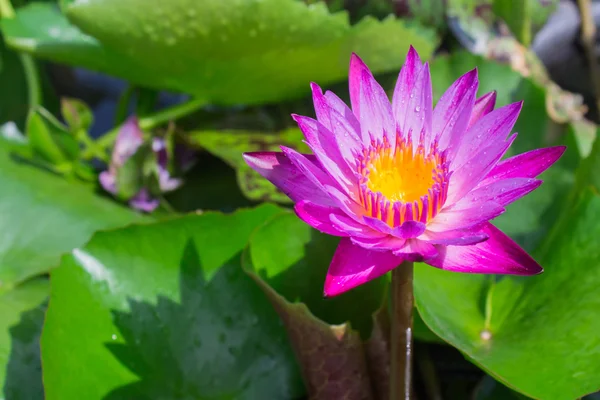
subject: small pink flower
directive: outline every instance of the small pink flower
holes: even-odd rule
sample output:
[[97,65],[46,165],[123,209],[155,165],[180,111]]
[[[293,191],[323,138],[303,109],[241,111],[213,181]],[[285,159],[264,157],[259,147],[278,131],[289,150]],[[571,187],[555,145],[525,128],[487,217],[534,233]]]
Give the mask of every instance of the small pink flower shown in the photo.
[[[143,177],[136,188],[133,196],[128,196],[121,200],[126,200],[132,208],[146,212],[151,212],[159,206],[160,202],[158,197],[162,194],[176,189],[181,186],[183,180],[172,177],[168,170],[168,153],[164,139],[158,138],[153,138],[147,156],[153,158],[155,168],[151,171],[156,175],[158,183],[157,193],[152,193],[143,180],[149,177]],[[130,117],[122,126],[116,139],[111,158],[109,169],[100,173],[99,181],[104,190],[118,197],[122,197],[119,179],[119,170],[125,167],[126,162],[139,151],[144,151],[144,139],[137,117]],[[142,164],[129,167],[142,170]]]
[[460,77],[445,93],[433,110],[429,64],[422,64],[416,51],[411,47],[399,76],[391,102],[364,63],[354,54],[351,59],[349,78],[351,109],[333,93],[323,91],[312,83],[313,97],[317,119],[293,115],[314,154],[301,154],[282,145],[283,152],[259,152],[243,154],[247,163],[284,192],[294,201],[296,214],[308,224],[324,233],[342,237],[331,264],[325,282],[325,296],[334,296],[383,275],[405,261],[419,261],[444,270],[473,273],[530,275],[542,272],[542,268],[525,251],[488,221],[503,213],[507,205],[535,189],[542,183],[535,177],[552,165],[564,152],[565,147],[554,147],[535,150],[500,161],[517,136],[510,134],[522,106],[520,102],[494,110],[495,96],[493,92],[476,99],[478,85],[477,71],[473,70]]

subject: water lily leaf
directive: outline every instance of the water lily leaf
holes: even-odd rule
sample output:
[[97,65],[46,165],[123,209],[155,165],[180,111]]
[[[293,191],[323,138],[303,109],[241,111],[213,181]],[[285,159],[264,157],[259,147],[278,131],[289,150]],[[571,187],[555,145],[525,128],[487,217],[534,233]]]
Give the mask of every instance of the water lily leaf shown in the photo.
[[39,350],[39,338],[45,310],[44,302],[49,292],[49,281],[45,278],[40,278],[23,284],[11,290],[0,291],[0,398],[20,400],[43,398],[43,392],[41,374],[41,364]]
[[0,207],[3,217],[0,223],[0,228],[3,233],[0,238],[0,289],[10,287],[32,276],[47,271],[59,263],[60,255],[86,242],[96,230],[111,228],[149,219],[94,193],[92,187],[73,181],[69,181],[40,169],[14,154],[11,150],[23,148],[3,140],[0,143],[0,185],[6,195],[0,197]]
[[292,304],[283,297],[279,295],[262,280],[254,275],[256,281],[265,292],[284,323],[297,358],[302,370],[304,380],[310,398],[316,400],[343,399],[360,399],[369,400],[373,398],[371,383],[365,355],[365,349],[358,332],[352,330],[348,324],[336,325],[330,325],[313,316],[306,306],[301,303]]
[[237,179],[241,190],[249,199],[259,201],[271,201],[283,203],[292,203],[289,198],[247,165],[242,156],[243,152],[254,151],[281,151],[280,146],[284,145],[305,153],[311,153],[304,141],[304,136],[298,128],[292,128],[277,134],[268,134],[256,132],[236,131],[204,131],[190,132],[189,137],[190,144],[203,148],[223,160],[236,169]]
[[18,9],[15,18],[3,19],[0,23],[5,42],[8,47],[21,52],[31,53],[38,57],[79,67],[85,67],[109,73],[126,78],[139,74],[140,79],[151,79],[153,74],[139,69],[134,59],[130,59],[123,63],[120,55],[103,46],[95,39],[83,33],[76,27],[70,23],[60,11],[56,4],[34,2]]
[[51,5],[31,5],[18,10],[16,18],[1,24],[10,47],[51,60],[84,67],[119,76],[142,86],[186,92],[212,103],[225,105],[266,103],[308,94],[308,82],[312,80],[325,84],[346,78],[350,53],[354,51],[361,55],[375,72],[399,70],[409,45],[413,44],[425,59],[430,56],[438,40],[433,31],[392,17],[379,21],[372,17],[366,17],[355,25],[350,25],[346,12],[331,14],[323,2],[310,5],[290,0],[214,0],[199,2],[175,0],[166,3],[160,0],[95,0],[87,1],[63,2],[63,10],[73,25]]
[[490,377],[486,375],[477,386],[473,395],[473,400],[524,400],[528,398],[516,392]]
[[594,293],[600,281],[600,252],[595,239],[600,233],[600,202],[597,174],[593,168],[600,163],[600,142],[597,141],[590,157],[579,169],[575,188],[563,205],[563,212],[534,256],[546,270],[539,276],[523,278],[506,277],[495,284],[495,277],[452,273],[424,266],[417,267],[415,275],[415,296],[418,308],[425,322],[438,335],[463,352],[492,376],[511,388],[531,397],[547,399],[572,399],[596,391],[600,388],[596,377],[600,374],[600,339],[596,333],[600,327],[593,317],[600,307],[600,299]]
[[[190,215],[154,224],[138,225],[96,234],[85,247],[74,250],[51,275],[52,283],[50,302],[42,342],[43,375],[47,400],[79,398],[82,392],[89,398],[102,399],[289,399],[302,397],[305,391],[297,365],[279,318],[263,293],[241,267],[241,254],[253,230],[281,210],[273,205],[264,205],[254,209],[238,211],[232,214],[208,213],[201,215]],[[83,363],[87,371],[81,373]]]
[[253,233],[244,259],[244,266],[263,289],[284,322],[302,370],[310,398],[319,399],[343,398],[356,399],[379,399],[374,396],[384,390],[389,374],[387,353],[389,330],[386,324],[387,309],[381,309],[381,304],[386,302],[387,279],[383,277],[334,298],[324,300],[322,291],[326,273],[339,239],[316,231],[297,218],[293,212],[285,211],[273,217]]
[[[600,308],[600,301],[593,293],[600,280],[600,254],[594,238],[600,233],[600,198],[588,189],[555,229],[545,245],[546,251],[539,252],[537,257],[546,270],[542,275],[525,279],[503,278],[489,296],[489,277],[450,273],[425,266],[416,269],[415,295],[418,308],[424,320],[434,332],[459,349],[491,375],[508,386],[531,397],[551,400],[576,398],[598,390],[599,386],[596,378],[600,372],[600,341],[596,333],[599,328],[595,320],[589,318]],[[482,299],[489,298],[488,315],[481,305]]]

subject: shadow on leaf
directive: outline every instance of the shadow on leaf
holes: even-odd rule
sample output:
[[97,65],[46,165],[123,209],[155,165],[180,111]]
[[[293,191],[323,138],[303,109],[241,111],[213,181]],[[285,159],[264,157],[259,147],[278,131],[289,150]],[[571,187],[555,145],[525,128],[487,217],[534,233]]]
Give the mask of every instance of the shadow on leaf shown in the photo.
[[[239,254],[224,264],[209,282],[205,279],[196,248],[189,241],[180,262],[180,303],[159,295],[156,305],[129,299],[129,312],[112,311],[114,321],[125,343],[106,343],[107,347],[125,366],[138,376],[139,380],[114,390],[106,396],[104,400],[137,399],[291,399],[302,397],[304,391],[299,372],[293,360],[293,354],[279,319],[260,290],[242,270],[239,264]],[[287,379],[281,379],[282,370],[288,374]]]
[[42,382],[42,374],[40,352],[40,340],[45,312],[47,308],[47,300],[43,304],[22,313],[19,323],[10,328],[9,332],[11,339],[11,348],[6,373],[6,382],[4,388],[4,397],[8,400],[31,400],[44,399],[44,392]]

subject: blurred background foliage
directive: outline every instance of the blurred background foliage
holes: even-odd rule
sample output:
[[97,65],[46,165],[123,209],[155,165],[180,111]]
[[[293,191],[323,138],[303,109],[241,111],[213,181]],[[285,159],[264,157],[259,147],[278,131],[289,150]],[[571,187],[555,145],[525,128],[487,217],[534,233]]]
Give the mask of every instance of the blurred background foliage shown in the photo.
[[[454,274],[419,265],[415,274],[416,395],[421,399],[558,399],[595,398],[600,376],[600,249],[596,241],[600,234],[600,144],[595,141],[599,116],[593,79],[599,45],[581,39],[581,14],[576,1],[542,0],[151,0],[0,0],[0,143],[0,399],[387,399],[389,327],[385,276],[335,299],[322,299],[322,283],[337,241],[310,228],[295,217],[285,196],[247,167],[240,156],[243,151],[276,150],[280,144],[307,151],[290,113],[313,115],[308,82],[313,81],[347,99],[347,69],[351,51],[361,55],[387,91],[391,89],[411,43],[431,66],[435,102],[462,73],[478,67],[481,94],[497,90],[499,106],[518,100],[526,101],[515,129],[520,134],[512,154],[547,145],[568,144],[568,152],[543,177],[542,187],[514,205],[494,222],[541,261],[546,273],[526,279]],[[97,174],[106,169],[122,122],[136,114],[145,138],[164,138],[169,156],[168,172],[185,180],[183,186],[159,196],[160,205],[153,213],[140,213],[102,191]],[[152,157],[139,157],[123,166],[123,191],[135,193],[145,184]],[[588,16],[600,22],[600,2],[584,2]]]

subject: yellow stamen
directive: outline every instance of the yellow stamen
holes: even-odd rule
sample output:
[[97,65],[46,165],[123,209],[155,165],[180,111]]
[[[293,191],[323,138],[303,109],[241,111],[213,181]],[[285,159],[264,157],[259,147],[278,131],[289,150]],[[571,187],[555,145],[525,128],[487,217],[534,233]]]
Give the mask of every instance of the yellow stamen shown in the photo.
[[413,202],[428,194],[428,190],[435,184],[434,178],[437,173],[438,163],[435,157],[424,155],[421,151],[414,154],[411,146],[396,148],[395,154],[391,154],[390,148],[381,149],[379,154],[374,155],[366,166],[369,172],[367,186],[372,192],[379,192],[392,202],[399,201],[406,203]]

